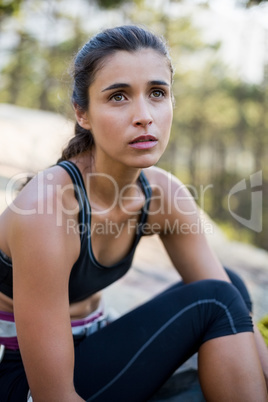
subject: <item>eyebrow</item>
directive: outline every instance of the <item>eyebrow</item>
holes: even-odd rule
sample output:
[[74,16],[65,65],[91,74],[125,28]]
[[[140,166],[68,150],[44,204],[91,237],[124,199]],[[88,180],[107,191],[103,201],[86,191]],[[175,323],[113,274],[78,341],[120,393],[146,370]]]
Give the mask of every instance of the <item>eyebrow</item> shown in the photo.
[[[129,88],[130,86],[130,84],[124,83],[115,83],[111,85],[102,90],[102,92],[103,92],[115,89],[125,88]],[[164,86],[168,86],[170,85],[166,82],[161,80],[153,80],[148,82],[149,85],[157,85]]]

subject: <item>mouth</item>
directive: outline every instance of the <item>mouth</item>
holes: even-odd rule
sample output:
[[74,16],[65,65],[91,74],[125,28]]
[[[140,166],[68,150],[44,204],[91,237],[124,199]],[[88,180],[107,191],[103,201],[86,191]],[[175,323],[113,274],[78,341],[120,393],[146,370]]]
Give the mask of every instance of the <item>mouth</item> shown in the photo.
[[130,145],[137,144],[137,143],[152,142],[157,142],[157,140],[154,136],[150,135],[144,135],[137,137],[132,141],[131,140]]
[[137,137],[132,141],[129,144],[130,147],[136,149],[144,150],[152,148],[158,143],[158,141],[155,136],[149,135],[144,135]]

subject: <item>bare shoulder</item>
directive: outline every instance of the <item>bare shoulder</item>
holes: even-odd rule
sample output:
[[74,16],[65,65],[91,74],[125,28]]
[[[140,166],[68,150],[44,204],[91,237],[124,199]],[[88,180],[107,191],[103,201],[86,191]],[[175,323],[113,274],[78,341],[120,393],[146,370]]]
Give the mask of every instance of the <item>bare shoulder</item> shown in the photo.
[[[78,245],[78,241],[73,238],[73,233],[68,233],[68,223],[71,219],[73,228],[73,221],[77,223],[78,219],[79,206],[74,194],[74,189],[70,178],[66,171],[58,166],[55,166],[38,173],[20,192],[3,214],[2,225],[6,234],[6,242],[8,246],[8,254],[12,254],[12,249],[21,235],[24,244],[29,244],[30,240],[33,244],[44,242],[48,247],[63,244],[68,244],[74,240],[74,245]],[[76,246],[71,249],[75,250]]]
[[151,167],[143,170],[149,182],[152,189],[152,208],[154,208],[154,213],[158,209],[161,214],[164,215],[168,214],[170,216],[176,212],[176,216],[186,216],[193,213],[197,213],[198,209],[194,199],[187,187],[181,180],[171,173],[164,170],[158,167]]
[[161,184],[162,182],[165,183],[170,176],[173,176],[174,177],[171,173],[159,167],[155,166],[153,166],[143,169],[144,172],[150,183],[151,184]]
[[55,216],[59,210],[68,212],[75,211],[75,206],[79,206],[74,196],[74,191],[70,176],[68,174],[65,170],[58,166],[55,166],[40,172],[29,181],[22,189],[4,213],[13,215],[15,218],[19,216]]

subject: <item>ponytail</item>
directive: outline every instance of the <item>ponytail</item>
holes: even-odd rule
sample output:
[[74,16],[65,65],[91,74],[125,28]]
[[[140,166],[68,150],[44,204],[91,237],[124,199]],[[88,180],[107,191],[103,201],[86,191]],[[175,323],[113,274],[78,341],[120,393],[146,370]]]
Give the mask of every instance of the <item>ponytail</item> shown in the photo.
[[92,135],[91,131],[87,130],[83,128],[76,122],[75,127],[75,136],[71,138],[69,142],[65,148],[63,149],[62,154],[58,161],[59,162],[66,160],[68,160],[73,157],[90,149],[91,149],[94,144],[94,139]]

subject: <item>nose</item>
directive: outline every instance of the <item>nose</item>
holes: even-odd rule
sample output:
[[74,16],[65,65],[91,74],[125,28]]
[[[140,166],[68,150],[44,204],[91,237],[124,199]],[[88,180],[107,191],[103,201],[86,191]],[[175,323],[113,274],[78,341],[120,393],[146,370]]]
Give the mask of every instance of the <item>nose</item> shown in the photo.
[[140,126],[145,127],[148,125],[149,126],[152,124],[152,120],[146,120],[148,119],[144,120],[145,119],[138,121],[134,123],[136,126]]
[[134,108],[133,125],[138,126],[144,127],[149,126],[152,124],[153,120],[152,116],[150,112],[150,108],[145,99],[140,99],[135,103]]

